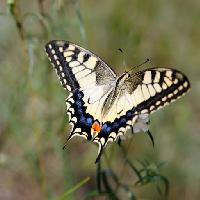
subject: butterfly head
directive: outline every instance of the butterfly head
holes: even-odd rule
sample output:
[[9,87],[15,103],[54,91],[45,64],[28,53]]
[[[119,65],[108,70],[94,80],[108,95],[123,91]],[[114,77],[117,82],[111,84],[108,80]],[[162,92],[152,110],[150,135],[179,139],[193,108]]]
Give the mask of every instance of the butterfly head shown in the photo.
[[118,82],[124,82],[126,79],[130,78],[131,74],[129,72],[125,72],[118,78]]

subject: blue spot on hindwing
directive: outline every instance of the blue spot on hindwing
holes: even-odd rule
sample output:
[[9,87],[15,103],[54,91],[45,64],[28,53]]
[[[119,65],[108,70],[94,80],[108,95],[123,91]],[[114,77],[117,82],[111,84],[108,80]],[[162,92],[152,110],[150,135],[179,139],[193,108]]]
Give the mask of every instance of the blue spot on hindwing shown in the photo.
[[113,130],[114,129],[118,129],[119,125],[119,123],[118,122],[114,122],[112,125]]
[[111,130],[111,127],[107,127],[106,131],[108,134]]
[[92,126],[92,122],[93,122],[92,118],[88,117],[86,120],[86,125],[88,126]]
[[81,116],[80,119],[80,121],[79,122],[83,124],[84,124],[86,120],[85,117]]
[[128,111],[126,115],[128,118],[132,116],[132,112],[130,111]]
[[104,125],[103,123],[102,130],[103,131],[105,131],[107,127],[107,126],[106,122]]
[[123,117],[122,119],[121,117],[120,124],[122,124],[126,123],[127,119],[126,121],[126,118]]
[[83,95],[82,93],[78,93],[77,95],[77,99],[80,99],[78,100],[82,99]]
[[82,109],[78,109],[77,112],[81,117],[83,114],[83,110]]
[[110,125],[105,123],[106,124],[103,124],[101,131],[102,134],[107,134],[111,132],[111,126]]
[[78,100],[74,103],[79,107],[82,107],[82,102]]

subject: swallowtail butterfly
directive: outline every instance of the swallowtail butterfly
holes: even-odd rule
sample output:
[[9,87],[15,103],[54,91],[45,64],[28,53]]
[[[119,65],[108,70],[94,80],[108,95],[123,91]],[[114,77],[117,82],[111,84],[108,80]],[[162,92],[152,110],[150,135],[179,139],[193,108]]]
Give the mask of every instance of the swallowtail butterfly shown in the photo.
[[68,140],[75,136],[81,136],[91,141],[98,143],[99,147],[98,156],[96,162],[98,161],[103,149],[109,141],[113,142],[120,136],[125,135],[127,128],[133,127],[142,117],[155,111],[174,101],[186,93],[190,89],[190,84],[186,76],[181,72],[177,70],[169,68],[153,68],[133,73],[124,72],[120,77],[113,71],[107,63],[91,52],[75,44],[60,40],[54,40],[46,44],[45,48],[48,56],[55,69],[58,76],[63,87],[71,93],[66,100],[67,110],[72,128],[70,135]]

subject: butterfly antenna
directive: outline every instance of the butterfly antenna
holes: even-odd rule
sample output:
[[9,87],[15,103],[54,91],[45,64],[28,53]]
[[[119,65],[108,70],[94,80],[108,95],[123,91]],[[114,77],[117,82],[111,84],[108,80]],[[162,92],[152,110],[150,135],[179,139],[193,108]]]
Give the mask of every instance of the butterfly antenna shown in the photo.
[[127,68],[126,65],[127,67],[125,57],[123,50],[120,48],[118,48],[119,51],[122,55],[122,65],[125,69],[126,72],[127,70]]
[[147,60],[138,65],[133,67],[132,69],[128,71],[128,73],[133,70],[134,70],[139,67],[145,64],[150,61],[149,57],[148,59],[145,59]]

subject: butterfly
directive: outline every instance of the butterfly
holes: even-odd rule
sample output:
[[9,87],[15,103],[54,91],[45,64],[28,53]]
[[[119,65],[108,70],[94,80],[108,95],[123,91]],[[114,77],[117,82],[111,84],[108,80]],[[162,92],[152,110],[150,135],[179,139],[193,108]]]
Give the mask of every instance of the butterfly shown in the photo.
[[169,68],[151,68],[133,73],[129,72],[125,72],[118,77],[107,63],[91,52],[73,43],[61,40],[53,40],[46,44],[45,49],[48,56],[55,69],[61,84],[65,89],[69,91],[69,95],[66,100],[67,112],[72,128],[68,140],[76,136],[80,136],[99,145],[98,155],[96,161],[99,160],[103,150],[108,142],[112,142],[125,135],[128,128],[139,128],[135,124],[141,124],[141,120],[146,118],[151,113],[174,101],[185,94],[190,89],[190,83],[187,77],[181,72],[177,70]]

